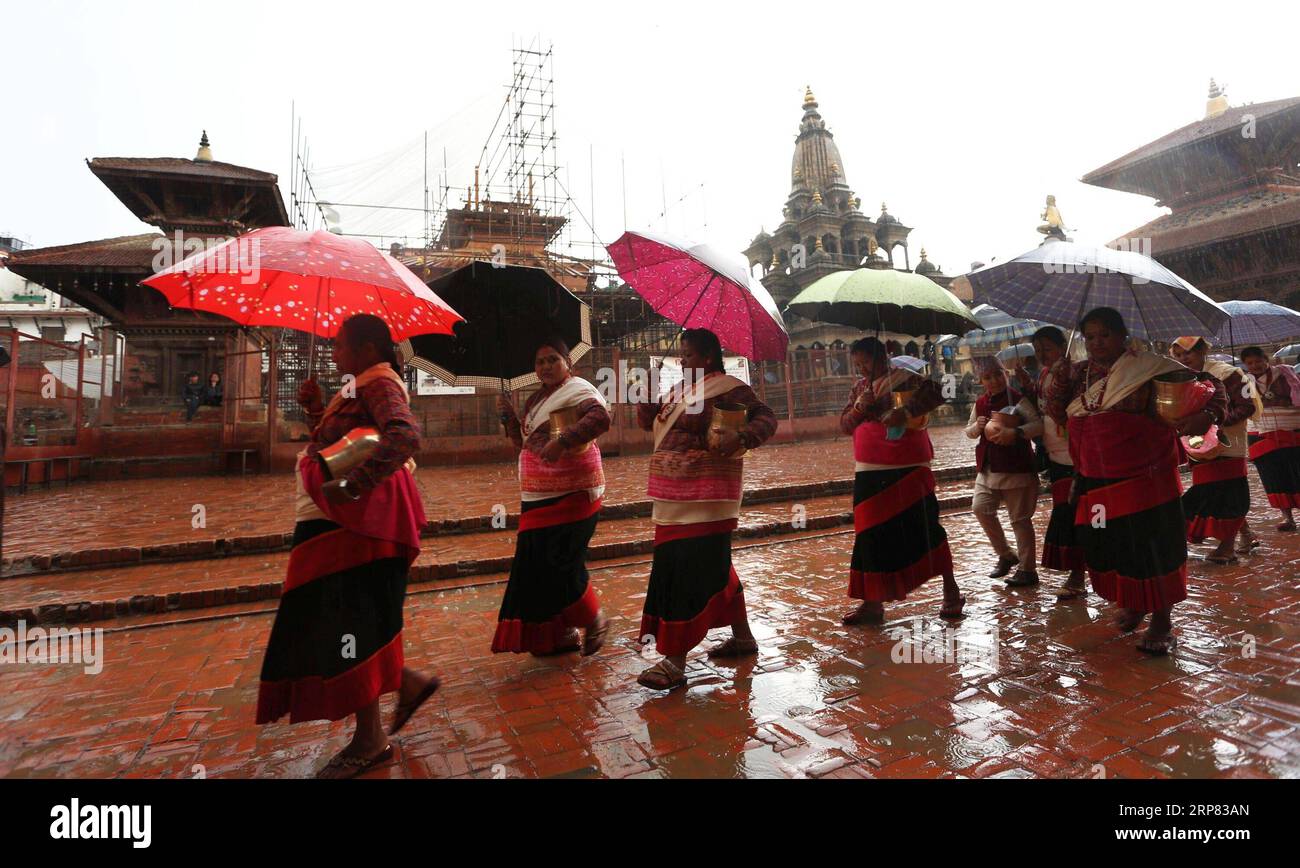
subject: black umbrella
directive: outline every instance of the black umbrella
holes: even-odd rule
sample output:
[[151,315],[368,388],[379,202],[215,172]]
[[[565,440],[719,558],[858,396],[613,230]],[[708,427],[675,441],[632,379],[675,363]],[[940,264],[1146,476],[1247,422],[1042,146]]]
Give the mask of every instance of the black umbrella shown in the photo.
[[570,348],[574,364],[591,349],[589,308],[544,270],[536,267],[494,265],[485,261],[475,261],[428,283],[431,289],[466,319],[454,326],[455,335],[417,335],[401,344],[409,364],[450,385],[512,390],[539,383],[534,372],[534,358],[539,342],[549,336],[560,336]]

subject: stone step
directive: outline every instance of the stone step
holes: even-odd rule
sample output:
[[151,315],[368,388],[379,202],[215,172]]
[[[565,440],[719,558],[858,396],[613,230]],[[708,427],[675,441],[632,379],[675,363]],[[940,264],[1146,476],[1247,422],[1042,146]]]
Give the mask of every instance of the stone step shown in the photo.
[[[160,572],[141,563],[132,568],[93,569],[67,577],[67,583],[53,588],[44,576],[27,576],[0,583],[0,627],[13,625],[20,620],[33,624],[77,623],[132,616],[246,603],[278,598],[288,554],[282,551],[245,552],[242,556]],[[411,569],[410,583],[454,582],[477,576],[504,581],[511,564],[515,537],[509,531],[481,531],[453,535],[447,547],[427,546]],[[745,505],[736,537],[740,541],[776,536],[791,537],[850,530],[854,515],[841,495],[801,501],[774,501],[762,506]],[[647,558],[653,551],[653,529],[641,516],[601,521],[588,553],[590,563]],[[946,514],[969,508],[972,490],[959,482],[948,482],[937,491],[941,508]],[[805,508],[797,516],[791,508],[796,503]]]
[[[292,543],[292,526],[280,532],[251,536],[202,539],[156,545],[97,548],[39,554],[4,559],[2,582],[17,577],[142,564],[156,564],[200,560],[257,553],[287,551]],[[803,500],[832,496],[852,496],[853,479],[849,478],[793,485],[760,487],[745,492],[744,507],[771,503]],[[421,538],[432,538],[495,530],[501,519],[491,514],[430,521],[422,531]],[[601,512],[601,521],[650,517],[653,503],[647,499],[605,505]],[[974,465],[936,469],[935,476],[939,484],[972,479],[975,475]],[[518,528],[518,512],[505,515],[505,529]],[[180,459],[157,459],[172,462]],[[118,459],[129,462],[137,459]]]

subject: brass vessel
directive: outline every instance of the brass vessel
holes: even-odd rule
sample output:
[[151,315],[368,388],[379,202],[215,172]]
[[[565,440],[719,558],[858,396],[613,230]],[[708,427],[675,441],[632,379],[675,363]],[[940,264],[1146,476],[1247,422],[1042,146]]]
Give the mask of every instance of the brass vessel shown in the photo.
[[377,429],[370,427],[357,427],[348,432],[339,440],[321,450],[318,455],[329,479],[338,479],[354,468],[365,462],[373,453],[380,443],[380,435]]
[[[893,393],[893,403],[895,408],[904,408],[909,400],[915,395],[916,390],[909,390],[907,391],[898,391]],[[922,414],[924,415],[909,418],[905,428],[915,430],[928,428],[929,414]]]
[[[744,405],[723,403],[714,405],[708,431],[708,443],[711,449],[718,441],[718,436],[725,431],[740,432],[747,422],[747,409]],[[734,454],[728,457],[735,458],[742,458],[748,451],[742,447]]]
[[[566,429],[576,424],[580,420],[576,406],[554,411],[549,418],[549,436],[551,440],[557,440]],[[566,451],[568,455],[577,455],[585,453],[591,445],[589,441]]]
[[1154,377],[1156,410],[1161,419],[1172,424],[1190,413],[1196,388],[1196,374],[1189,370],[1180,370]]

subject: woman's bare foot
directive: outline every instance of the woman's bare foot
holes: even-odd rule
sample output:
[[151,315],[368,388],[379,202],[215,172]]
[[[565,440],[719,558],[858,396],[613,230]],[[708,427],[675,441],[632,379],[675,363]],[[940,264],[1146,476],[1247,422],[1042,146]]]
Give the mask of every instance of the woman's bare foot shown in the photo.
[[858,608],[842,617],[842,623],[849,626],[872,624],[880,624],[884,622],[884,615],[883,604],[879,602],[862,602]]
[[1125,608],[1120,614],[1115,617],[1114,622],[1119,631],[1125,634],[1133,632],[1140,626],[1145,619],[1146,613],[1139,611]]
[[964,617],[963,611],[966,600],[965,596],[960,596],[956,597],[946,596],[939,613],[940,618],[948,620],[957,620]]
[[1072,572],[1063,586],[1057,591],[1055,595],[1058,602],[1063,602],[1083,597],[1087,595],[1087,591],[1083,576],[1081,572]]
[[1167,655],[1174,645],[1174,640],[1170,615],[1168,611],[1153,613],[1151,623],[1138,647],[1143,652],[1158,656]]

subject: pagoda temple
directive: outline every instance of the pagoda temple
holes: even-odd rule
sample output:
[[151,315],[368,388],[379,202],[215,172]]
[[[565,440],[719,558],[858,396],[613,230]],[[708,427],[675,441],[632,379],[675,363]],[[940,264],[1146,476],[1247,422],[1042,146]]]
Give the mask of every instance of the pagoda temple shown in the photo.
[[1092,185],[1148,196],[1171,211],[1113,241],[1149,254],[1216,300],[1261,299],[1300,308],[1300,97],[1230,107],[1222,89],[1211,80],[1206,115],[1087,174],[1081,180]]
[[[797,134],[791,172],[791,188],[783,209],[783,220],[772,234],[762,230],[745,251],[751,270],[761,268],[761,281],[780,306],[820,278],[836,271],[864,267],[912,269],[907,241],[913,229],[891,214],[883,202],[879,216],[869,217],[861,209],[862,201],[850,187],[839,149],[819,110],[819,104],[809,87],[802,103],[803,115]],[[852,328],[811,322],[787,314],[792,347],[826,347],[849,342],[863,335]],[[923,252],[915,270],[946,288],[951,281]]]
[[[257,227],[290,225],[274,174],[214,160],[205,131],[195,158],[97,158],[86,161],[89,168],[137,218],[161,231],[16,252],[7,264],[10,269],[105,318],[126,340],[126,357],[123,364],[123,397],[126,404],[178,403],[186,372],[222,372],[224,355],[245,344],[246,338],[231,321],[206,313],[171,308],[162,294],[139,283],[161,267],[182,260],[188,252],[184,242],[233,236]],[[106,348],[115,345],[111,333],[100,340]]]

